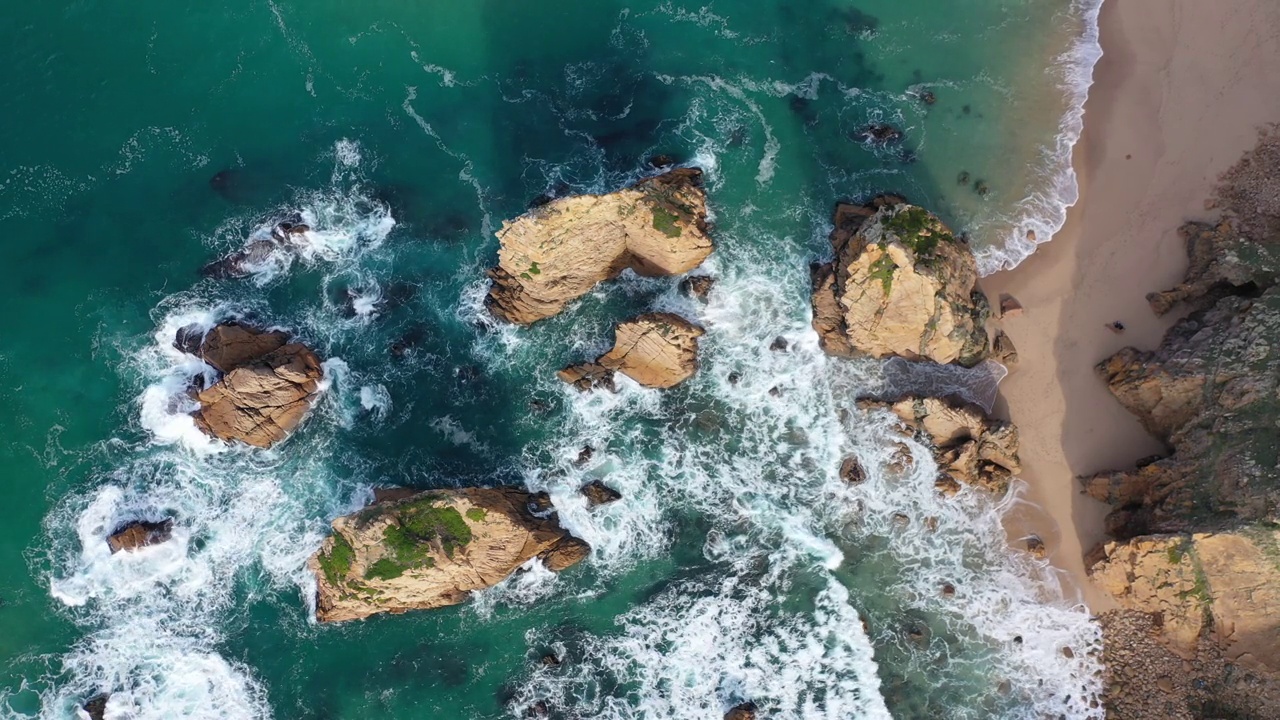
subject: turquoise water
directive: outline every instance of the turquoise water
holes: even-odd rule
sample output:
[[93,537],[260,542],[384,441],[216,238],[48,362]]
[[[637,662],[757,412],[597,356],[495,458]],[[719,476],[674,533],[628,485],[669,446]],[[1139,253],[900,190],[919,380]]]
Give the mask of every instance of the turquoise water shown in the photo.
[[[808,263],[825,255],[828,214],[835,200],[893,190],[933,208],[971,237],[986,270],[1016,261],[1054,229],[1075,189],[1065,160],[1091,61],[1091,4],[1024,0],[748,0],[731,4],[575,2],[240,2],[194,9],[145,0],[126,5],[88,1],[14,6],[0,22],[5,73],[0,80],[0,261],[11,269],[0,355],[0,423],[8,514],[0,538],[0,647],[6,717],[72,718],[85,698],[111,692],[110,718],[519,718],[539,700],[557,717],[710,718],[750,698],[771,718],[1095,718],[1097,627],[1055,592],[1052,572],[1007,549],[999,515],[1010,505],[974,494],[938,500],[924,447],[908,478],[882,472],[896,440],[884,419],[855,409],[854,397],[883,383],[877,365],[825,359],[808,327]],[[335,516],[359,506],[374,485],[440,486],[503,483],[550,491],[568,526],[596,548],[589,562],[558,577],[535,569],[459,607],[323,628],[311,622],[305,562]],[[496,327],[482,312],[483,270],[496,256],[495,228],[545,190],[604,191],[640,178],[657,152],[706,168],[718,248],[707,266],[720,280],[708,306],[680,297],[674,279],[623,278],[534,329]],[[220,448],[194,433],[178,400],[186,367],[168,344],[178,326],[235,316],[288,328],[325,356],[330,388],[300,433],[270,452]],[[606,348],[613,318],[649,308],[677,311],[706,325],[700,375],[665,394],[627,385],[618,396],[580,396],[555,381],[553,370]],[[281,213],[301,210],[318,233],[304,253],[237,282],[201,279],[196,271]],[[176,541],[130,557],[110,557],[101,538],[121,520],[174,515]],[[593,476],[624,492],[624,501],[589,512],[575,490]],[[850,137],[880,121],[904,129],[903,143],[876,148]],[[868,482],[850,489],[835,477],[841,458],[853,452],[869,470]],[[556,669],[537,663],[549,648],[567,660]],[[573,465],[584,444],[596,448],[593,464]],[[766,349],[777,334],[793,343],[787,354]],[[389,347],[408,338],[415,346],[398,358]]]

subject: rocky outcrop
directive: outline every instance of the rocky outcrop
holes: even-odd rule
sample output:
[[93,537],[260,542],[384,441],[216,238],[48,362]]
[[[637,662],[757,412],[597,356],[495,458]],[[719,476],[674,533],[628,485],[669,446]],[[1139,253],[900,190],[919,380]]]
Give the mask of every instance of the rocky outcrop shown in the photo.
[[172,535],[172,520],[168,519],[159,522],[139,521],[131,522],[121,527],[107,537],[107,541],[112,553],[137,550],[141,548],[168,541]]
[[630,187],[603,195],[582,195],[555,199],[505,224],[497,234],[500,241],[499,264],[488,272],[492,285],[485,303],[493,314],[507,322],[526,325],[553,316],[602,281],[613,278],[628,267],[643,276],[668,276],[686,273],[701,264],[714,248],[707,231],[705,194],[701,186],[701,170],[682,167],[642,181]]
[[1087,493],[1114,506],[1107,520],[1107,532],[1118,540],[1096,547],[1085,561],[1095,581],[1115,596],[1124,610],[1103,616],[1108,717],[1119,720],[1248,717],[1280,720],[1280,536],[1276,524],[1280,499],[1280,443],[1276,443],[1280,403],[1280,291],[1277,285],[1280,239],[1280,137],[1273,128],[1264,135],[1258,148],[1224,176],[1214,203],[1226,211],[1217,224],[1187,223],[1181,230],[1191,260],[1185,282],[1147,298],[1159,315],[1184,302],[1194,311],[1174,325],[1154,353],[1128,347],[1099,364],[1096,370],[1116,398],[1171,449],[1166,455],[1139,459],[1134,469],[1102,473],[1084,480]]
[[860,405],[867,409],[886,409],[898,417],[908,431],[919,436],[931,445],[941,474],[937,482],[939,489],[947,493],[958,492],[961,484],[977,487],[1002,495],[1007,491],[1010,480],[1021,471],[1018,455],[1018,436],[1016,427],[1003,421],[989,418],[979,407],[938,398],[905,398],[892,403],[872,400],[861,401]]
[[839,356],[901,357],[972,366],[986,358],[990,350],[985,326],[991,312],[986,298],[976,286],[978,276],[975,259],[968,246],[930,212],[887,195],[868,207],[840,203],[836,209],[831,240],[835,256],[833,262],[813,267],[813,325],[827,354]]
[[1197,309],[1207,308],[1228,295],[1250,295],[1274,284],[1280,273],[1280,256],[1274,246],[1255,242],[1241,235],[1233,220],[1227,219],[1215,224],[1188,222],[1178,232],[1186,244],[1189,263],[1187,274],[1183,282],[1169,290],[1147,294],[1147,300],[1158,315],[1163,315],[1180,303],[1186,303]]
[[1171,328],[1157,352],[1142,352],[1128,347],[1096,367],[1113,394],[1146,428],[1174,449],[1169,456],[1148,461],[1135,469],[1102,473],[1084,482],[1089,495],[1114,505],[1107,527],[1119,539],[1152,533],[1221,529],[1247,521],[1275,521],[1280,503],[1280,448],[1276,441],[1276,418],[1280,416],[1280,288],[1270,288],[1257,298],[1226,296],[1211,308],[1191,315]]
[[620,372],[644,386],[652,388],[670,388],[692,377],[698,369],[697,355],[699,338],[704,334],[704,330],[677,315],[669,313],[648,313],[618,324],[615,329],[615,342],[613,348],[593,362],[566,367],[558,373],[560,379],[584,391],[598,387],[614,390],[613,372]]
[[730,709],[724,716],[724,720],[756,720],[757,716],[757,705],[753,702],[748,701],[739,704]]
[[196,425],[207,434],[225,441],[240,441],[256,447],[268,447],[283,439],[301,423],[317,396],[323,373],[319,359],[310,349],[300,343],[289,343],[287,334],[278,331],[268,332],[237,323],[224,323],[215,327],[197,341],[197,333],[184,329],[175,340],[175,346],[199,356],[222,374],[210,387],[193,392],[201,407],[194,413]]
[[560,571],[586,558],[591,548],[561,528],[544,497],[516,488],[469,488],[419,492],[382,493],[372,506],[332,521],[333,533],[307,563],[317,580],[316,616],[322,623],[358,619],[385,612],[395,613],[460,604],[470,593],[496,584],[519,569],[526,562],[537,557],[552,571]]
[[1211,634],[1229,652],[1228,659],[1280,673],[1280,532],[1273,529],[1259,529],[1245,533],[1198,533],[1190,535],[1144,536],[1121,542],[1107,542],[1091,556],[1090,573],[1095,582],[1111,593],[1124,608],[1159,615],[1162,619],[1161,632],[1169,647],[1188,657],[1195,654],[1201,637]]

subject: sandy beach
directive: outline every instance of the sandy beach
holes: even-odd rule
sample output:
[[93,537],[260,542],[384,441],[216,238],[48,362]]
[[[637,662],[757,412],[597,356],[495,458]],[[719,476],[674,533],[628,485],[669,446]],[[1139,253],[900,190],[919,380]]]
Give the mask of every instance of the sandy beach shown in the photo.
[[[1022,314],[1000,321],[1018,349],[1020,363],[1003,383],[999,412],[1016,423],[1021,433],[1027,513],[1016,513],[1009,526],[1012,540],[1033,532],[1043,536],[1053,562],[1094,612],[1112,608],[1113,602],[1087,580],[1082,555],[1103,538],[1104,505],[1082,495],[1076,477],[1110,469],[1131,467],[1137,459],[1165,451],[1111,396],[1092,370],[1095,364],[1127,345],[1153,350],[1175,317],[1157,318],[1150,310],[1144,295],[1177,284],[1186,268],[1185,250],[1176,230],[1185,220],[1213,218],[1205,203],[1220,175],[1256,143],[1258,127],[1280,120],[1280,2],[1263,0],[1106,0],[1099,22],[1104,56],[1098,63],[1086,108],[1084,135],[1073,153],[1082,193],[1063,230],[1015,270],[992,275],[982,283],[994,305],[1002,292],[1014,296],[1024,307]],[[1120,320],[1127,329],[1117,335],[1105,325]]]

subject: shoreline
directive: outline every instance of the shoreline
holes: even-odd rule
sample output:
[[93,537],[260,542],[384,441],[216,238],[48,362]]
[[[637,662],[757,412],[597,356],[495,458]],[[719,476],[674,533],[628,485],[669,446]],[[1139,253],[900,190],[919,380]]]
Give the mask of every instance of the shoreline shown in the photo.
[[[1181,280],[1188,262],[1177,230],[1185,220],[1214,218],[1205,205],[1220,175],[1256,144],[1258,128],[1280,118],[1280,93],[1266,93],[1274,67],[1280,67],[1280,40],[1266,35],[1265,29],[1280,27],[1280,9],[1264,0],[1229,0],[1208,5],[1192,0],[1110,0],[1099,12],[1099,36],[1103,48],[1085,106],[1084,130],[1072,153],[1079,186],[1079,201],[1069,209],[1065,226],[1016,269],[997,272],[981,281],[994,306],[1006,292],[1023,304],[1022,314],[998,321],[1017,347],[1021,362],[1002,383],[995,414],[1013,421],[1020,429],[1026,490],[1007,524],[1011,543],[1032,532],[1044,539],[1052,564],[1062,572],[1066,597],[1077,595],[1095,614],[1113,608],[1116,603],[1087,578],[1082,555],[1104,538],[1103,521],[1109,507],[1082,495],[1077,476],[1132,466],[1138,458],[1166,452],[1110,394],[1093,372],[1094,365],[1127,345],[1154,350],[1177,315],[1157,319],[1145,300],[1146,293],[1169,288]],[[1119,320],[1127,326],[1123,333],[1111,333],[1105,324]]]

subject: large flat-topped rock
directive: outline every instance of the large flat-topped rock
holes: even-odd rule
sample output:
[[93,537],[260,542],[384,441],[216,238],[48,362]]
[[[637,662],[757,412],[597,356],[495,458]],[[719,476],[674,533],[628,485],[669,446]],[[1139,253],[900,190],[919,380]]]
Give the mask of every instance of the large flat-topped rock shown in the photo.
[[977,287],[977,265],[971,250],[933,214],[891,196],[877,200],[873,206],[838,205],[831,240],[835,254],[833,262],[813,268],[813,325],[827,354],[839,356],[901,357],[973,366],[989,355],[989,344],[985,327],[990,311],[986,298]]

